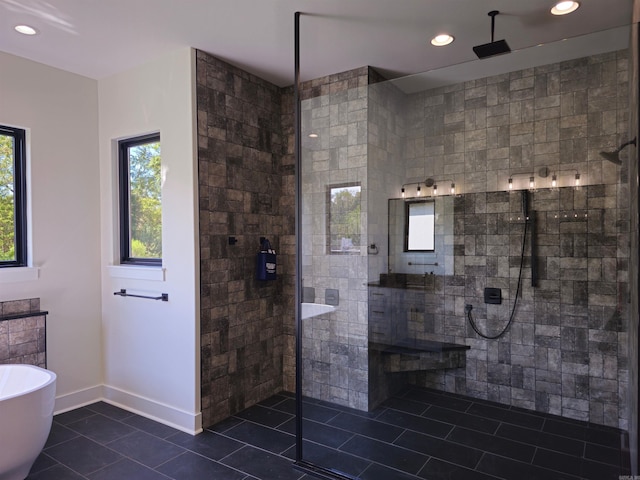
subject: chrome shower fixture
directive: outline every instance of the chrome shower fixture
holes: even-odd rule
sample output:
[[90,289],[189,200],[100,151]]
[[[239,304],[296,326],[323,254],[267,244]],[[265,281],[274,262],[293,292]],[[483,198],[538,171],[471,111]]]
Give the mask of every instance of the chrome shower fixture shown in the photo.
[[[431,177],[427,177],[424,183],[427,188],[432,187],[432,195],[437,197],[438,193],[438,187],[436,179]],[[456,186],[454,180],[449,180],[441,179],[440,181],[450,182],[449,193],[453,195],[456,193]]]
[[636,146],[636,138],[631,140],[624,143],[616,150],[612,152],[601,151],[600,154],[603,158],[617,165],[621,165],[622,161],[619,156],[620,152],[629,145],[633,145]]

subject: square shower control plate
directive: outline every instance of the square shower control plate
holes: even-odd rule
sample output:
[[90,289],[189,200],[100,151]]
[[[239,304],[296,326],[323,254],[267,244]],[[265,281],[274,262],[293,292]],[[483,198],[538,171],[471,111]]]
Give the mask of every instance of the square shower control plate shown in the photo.
[[488,287],[484,289],[484,300],[485,304],[502,304],[501,292],[501,288],[492,288]]
[[325,302],[327,305],[338,306],[339,304],[339,291],[336,289],[326,289],[325,292]]

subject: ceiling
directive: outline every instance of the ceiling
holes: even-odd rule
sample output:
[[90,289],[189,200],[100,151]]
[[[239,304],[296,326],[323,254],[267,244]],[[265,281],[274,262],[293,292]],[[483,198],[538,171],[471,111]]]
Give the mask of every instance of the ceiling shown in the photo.
[[[631,22],[632,0],[581,0],[581,7],[574,13],[560,18],[549,14],[552,0],[0,0],[0,50],[95,79],[101,79],[161,56],[169,50],[186,46],[198,48],[280,86],[292,85],[294,78],[294,11],[304,12],[301,21],[301,79],[306,80],[367,65],[375,67],[392,78],[475,60],[472,46],[490,42],[490,9],[502,12],[496,18],[496,39],[506,39],[512,51],[625,25]],[[456,41],[447,47],[432,47],[428,41],[442,31],[454,35]],[[12,29],[16,24],[29,24],[39,31],[35,36],[20,35]]]

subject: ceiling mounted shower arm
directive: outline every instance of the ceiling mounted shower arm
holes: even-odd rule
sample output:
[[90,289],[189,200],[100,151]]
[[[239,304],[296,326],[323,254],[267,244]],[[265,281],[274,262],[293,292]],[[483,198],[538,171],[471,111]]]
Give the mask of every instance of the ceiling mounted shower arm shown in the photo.
[[495,17],[500,13],[498,10],[494,10],[488,13],[488,16],[492,17],[491,18],[491,40],[492,44],[494,42],[495,24]]

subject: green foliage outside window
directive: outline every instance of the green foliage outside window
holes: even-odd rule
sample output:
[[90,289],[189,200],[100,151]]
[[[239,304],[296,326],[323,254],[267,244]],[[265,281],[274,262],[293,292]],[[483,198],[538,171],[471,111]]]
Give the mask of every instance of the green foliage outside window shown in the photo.
[[130,226],[130,249],[131,257],[138,258],[162,258],[162,220],[161,197],[161,165],[160,142],[153,142],[129,147],[129,190]]
[[12,136],[6,135],[0,135],[0,261],[10,261],[15,260],[15,217],[14,194],[14,140]]
[[359,252],[361,232],[361,187],[358,185],[348,185],[350,186],[332,187],[330,191],[329,233],[330,239],[330,248],[331,252]]

